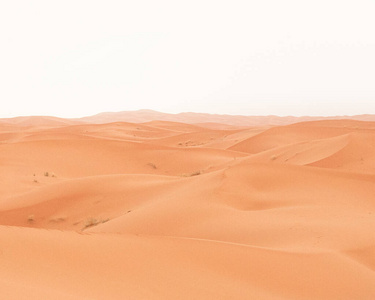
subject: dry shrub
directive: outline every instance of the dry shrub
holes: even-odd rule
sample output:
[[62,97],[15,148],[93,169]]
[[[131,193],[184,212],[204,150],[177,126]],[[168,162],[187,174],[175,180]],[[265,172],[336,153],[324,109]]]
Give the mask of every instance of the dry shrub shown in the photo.
[[32,214],[28,216],[27,220],[30,224],[31,223],[35,221],[35,216]]
[[156,165],[152,163],[151,163],[146,164],[154,169],[157,169]]
[[183,174],[180,176],[184,177],[188,177],[197,176],[203,173],[199,170],[199,171],[192,172],[192,173]]
[[88,218],[85,222],[84,225],[85,226],[81,229],[83,230],[90,227],[97,226],[99,224],[104,223],[109,221],[109,218],[103,219],[97,219],[93,217]]

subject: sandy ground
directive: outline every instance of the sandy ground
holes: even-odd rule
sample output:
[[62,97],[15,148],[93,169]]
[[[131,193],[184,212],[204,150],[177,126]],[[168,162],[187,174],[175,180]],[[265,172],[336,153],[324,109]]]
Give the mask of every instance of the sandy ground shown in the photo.
[[139,123],[118,122],[102,124],[87,124],[77,121],[54,118],[25,117],[0,121],[0,294],[2,299],[292,299],[348,299],[375,300],[375,123],[350,120],[329,120],[304,122],[283,126],[236,127],[218,123],[196,124],[162,121]]

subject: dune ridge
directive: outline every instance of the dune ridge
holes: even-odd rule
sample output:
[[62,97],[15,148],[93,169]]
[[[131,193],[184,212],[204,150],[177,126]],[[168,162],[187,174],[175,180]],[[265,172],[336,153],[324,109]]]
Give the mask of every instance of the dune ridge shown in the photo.
[[286,116],[284,117],[272,115],[266,116],[253,116],[231,115],[186,112],[175,114],[171,114],[145,109],[136,111],[108,112],[100,113],[96,115],[80,118],[75,120],[91,123],[106,123],[116,121],[124,121],[138,123],[147,122],[155,120],[160,120],[174,122],[191,123],[189,124],[202,123],[213,123],[237,126],[248,126],[285,125],[307,121],[328,120],[334,120],[349,119],[363,121],[375,121],[375,116],[370,114],[363,115],[349,116],[316,117],[306,116],[299,117],[291,116]]
[[266,116],[246,115],[238,115],[216,114],[205,113],[185,112],[175,114],[169,113],[165,113],[148,109],[139,109],[141,110],[114,112],[103,112],[95,115],[69,119],[58,118],[49,116],[31,117],[26,116],[22,117],[8,118],[0,119],[0,123],[16,124],[25,126],[37,122],[44,124],[53,122],[55,126],[61,125],[86,123],[93,124],[103,124],[115,122],[146,123],[156,121],[191,124],[197,124],[203,127],[210,127],[228,129],[231,127],[268,126],[281,126],[295,123],[299,123],[308,121],[329,120],[343,120],[341,119],[373,122],[375,119],[375,114],[368,114],[348,116],[303,116],[299,117],[293,116],[282,116],[270,115]]

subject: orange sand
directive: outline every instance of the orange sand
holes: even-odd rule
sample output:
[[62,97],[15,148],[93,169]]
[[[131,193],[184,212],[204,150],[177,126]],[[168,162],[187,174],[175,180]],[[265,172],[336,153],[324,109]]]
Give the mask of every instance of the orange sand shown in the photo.
[[48,117],[27,117],[0,120],[0,291],[2,299],[293,299],[375,299],[375,123],[350,120],[327,120],[302,122],[284,126],[239,126],[216,123],[185,122],[188,115],[184,115],[184,123],[154,120],[143,123],[118,122],[98,124]]

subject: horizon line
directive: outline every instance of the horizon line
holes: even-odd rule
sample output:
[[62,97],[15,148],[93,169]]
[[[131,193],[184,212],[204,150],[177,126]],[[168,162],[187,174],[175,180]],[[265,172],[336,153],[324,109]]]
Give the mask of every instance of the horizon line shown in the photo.
[[172,113],[151,109],[137,109],[135,110],[130,110],[108,111],[104,111],[92,114],[82,116],[78,117],[66,117],[54,115],[42,114],[19,115],[7,117],[0,117],[0,119],[9,119],[27,117],[50,117],[64,119],[79,119],[88,118],[96,116],[103,114],[113,114],[124,113],[149,112],[158,113],[168,115],[193,114],[220,116],[246,117],[264,117],[293,118],[327,118],[334,117],[332,118],[343,117],[371,116],[375,114],[375,113],[367,113],[348,115],[347,114],[343,115],[337,114],[339,115],[298,115],[300,116],[294,115],[277,115],[273,114],[267,115],[261,115],[253,114],[255,115],[237,114],[213,113],[203,112],[183,111],[176,113]]

